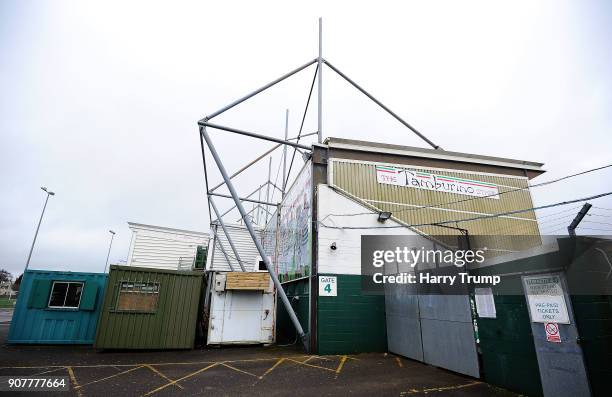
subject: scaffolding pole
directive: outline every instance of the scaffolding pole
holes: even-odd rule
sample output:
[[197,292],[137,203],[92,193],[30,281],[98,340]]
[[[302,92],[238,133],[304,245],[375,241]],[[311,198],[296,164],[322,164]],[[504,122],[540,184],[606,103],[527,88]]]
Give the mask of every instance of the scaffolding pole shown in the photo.
[[[278,204],[269,202],[258,200],[247,198],[242,198],[238,197],[239,200],[254,203],[266,205],[275,206]],[[213,196],[225,198],[234,198],[230,195],[228,195],[219,193],[209,192],[209,196]]]
[[361,92],[371,100],[405,126],[435,149],[443,149],[434,143],[395,113],[364,89],[334,66],[326,60],[322,61],[341,77],[354,87]]
[[311,65],[318,62],[316,58],[312,60],[288,73],[256,90],[237,100],[201,120],[202,121],[207,121],[236,106],[241,103],[258,94],[273,86],[282,81],[306,68]]
[[[268,180],[266,190],[266,201],[269,202],[270,200],[270,184],[272,184],[271,179],[272,158],[271,156],[270,156],[269,160],[268,175]],[[266,212],[265,217],[265,223],[263,224],[267,224],[268,219],[268,215]],[[259,218],[258,220],[258,225],[259,223]]]
[[[221,226],[224,233],[228,241],[236,259],[243,272],[245,269],[241,259],[237,250],[227,229],[223,221],[219,216],[219,212],[212,198],[209,195],[208,199],[210,204],[214,211],[218,221]],[[203,136],[205,136],[206,132],[204,128],[203,130],[202,128]],[[210,149],[210,144],[209,147]]]
[[[285,180],[286,182],[286,169],[287,151],[287,147],[288,146],[284,145],[283,150],[283,174],[281,194],[281,200],[283,199],[285,195],[286,185]],[[289,113],[289,109],[286,109],[285,120],[285,140],[288,141],[288,133]]]
[[[281,143],[279,143],[273,147],[244,166],[230,176],[230,179],[232,179],[244,171],[257,162],[271,153],[276,149],[281,146]],[[211,192],[224,185],[224,181],[215,186],[211,189],[210,190]]]
[[295,328],[298,335],[301,339],[307,351],[309,350],[307,337],[305,333],[276,274],[273,268],[269,258],[266,254],[261,243],[257,237],[251,221],[247,217],[246,212],[221,160],[205,128],[201,130],[201,134],[206,142],[214,160],[229,190],[237,208],[241,215],[244,221],[248,231],[270,275],[283,304]]
[[322,143],[323,130],[322,125],[322,86],[323,88],[322,77],[323,72],[322,67],[323,60],[322,53],[322,19],[320,16],[319,21],[319,43],[317,63],[318,67],[318,143]]
[[215,241],[218,245],[222,252],[232,272],[235,270],[227,253],[222,245],[217,233],[217,226],[219,225],[213,225],[215,226],[210,229],[214,232],[213,233]]
[[[249,198],[256,193],[266,185],[264,184],[263,184],[260,186],[248,195],[247,194],[246,198]],[[236,206],[234,204],[233,206],[222,214],[221,213],[221,217],[223,217],[233,210]]]
[[306,150],[311,150],[310,146],[303,145],[270,136],[242,130],[234,128],[211,123],[204,121],[197,122],[200,126],[227,131],[227,132],[231,132],[264,140],[266,140],[299,148]]

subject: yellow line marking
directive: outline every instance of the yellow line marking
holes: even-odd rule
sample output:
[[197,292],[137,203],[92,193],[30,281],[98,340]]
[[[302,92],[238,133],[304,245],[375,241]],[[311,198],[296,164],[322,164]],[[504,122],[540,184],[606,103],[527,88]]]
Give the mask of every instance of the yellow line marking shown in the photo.
[[[51,365],[43,366],[45,365],[37,366],[8,366],[0,367],[0,369],[25,369],[48,368],[65,368],[69,366],[73,368],[95,368],[118,367],[128,367],[148,365],[162,366],[165,365],[188,365],[211,364],[218,364],[222,362],[228,363],[249,362],[270,361],[277,360],[281,358],[292,359],[297,359],[307,357],[310,355],[296,355],[286,357],[278,356],[261,358],[228,360],[212,361],[177,362],[144,363],[120,364],[77,365]],[[331,355],[327,357],[337,357],[337,355]],[[350,357],[352,359],[358,359]]]
[[239,372],[255,377],[257,377],[255,374],[239,369],[227,364],[223,362],[219,364],[221,365],[236,371]]
[[479,381],[475,381],[466,384],[454,385],[450,386],[430,388],[420,390],[414,389],[409,390],[411,391],[406,392],[402,392],[401,395],[412,394],[417,394],[422,393],[426,394],[432,392],[439,392],[443,391],[454,390],[470,387],[481,384],[483,383]]
[[36,376],[45,374],[49,373],[62,369],[66,368],[64,367],[58,367],[60,368],[55,368],[45,371],[33,374],[34,375],[27,375],[30,376]]
[[[167,376],[152,366],[148,364],[144,366],[149,369],[164,379],[169,382],[171,382],[174,380],[167,377]],[[181,389],[185,389],[179,384],[177,383],[174,385]]]
[[207,370],[220,364],[218,363],[212,363],[212,364],[193,372],[178,379],[168,383],[148,392],[142,396],[147,396],[155,393],[164,389],[169,386],[173,385],[179,382],[194,376]]
[[304,362],[307,362],[311,360],[312,359],[317,359],[329,361],[333,361],[332,360],[326,357],[322,356],[314,355],[312,355],[308,357]]
[[322,369],[328,371],[334,372],[334,370],[320,366],[315,365],[306,363],[296,360],[290,358],[286,358],[287,361],[289,361],[302,365],[319,369]]
[[108,376],[107,377],[92,381],[88,383],[80,385],[75,387],[75,389],[79,389],[92,384],[97,383],[116,377],[142,368],[146,366],[144,365],[137,365],[136,367],[129,369],[119,373]]
[[404,368],[402,367],[404,366],[400,358],[399,357],[395,357],[397,363],[400,368]]
[[307,358],[303,361],[302,362],[302,363],[306,363],[315,357],[316,356],[311,356]]
[[336,377],[337,378],[343,368],[344,365],[347,360],[347,356],[342,356],[339,364],[336,370],[335,369]]
[[283,362],[285,361],[285,358],[280,358],[274,365],[264,372],[265,373],[258,378],[261,379],[262,379],[271,372],[278,366]]
[[81,397],[82,395],[82,393],[79,387],[79,385],[73,370],[72,367],[67,367],[67,370],[72,383],[74,386],[75,391],[76,389],[77,396]]

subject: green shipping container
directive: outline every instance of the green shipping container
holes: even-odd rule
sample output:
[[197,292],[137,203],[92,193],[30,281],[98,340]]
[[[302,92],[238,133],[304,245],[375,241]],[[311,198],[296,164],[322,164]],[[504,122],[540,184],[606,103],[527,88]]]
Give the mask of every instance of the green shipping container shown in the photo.
[[112,265],[110,269],[107,290],[97,331],[94,347],[98,349],[191,349],[194,345],[196,326],[203,276],[202,272],[166,270]]

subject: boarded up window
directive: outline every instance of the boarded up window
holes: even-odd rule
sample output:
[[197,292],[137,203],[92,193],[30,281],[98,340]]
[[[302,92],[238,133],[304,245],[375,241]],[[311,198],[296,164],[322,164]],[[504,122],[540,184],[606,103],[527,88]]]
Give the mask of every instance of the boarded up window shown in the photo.
[[121,282],[120,285],[119,293],[116,310],[123,311],[150,312],[155,312],[157,309],[159,301],[159,283],[143,282]]

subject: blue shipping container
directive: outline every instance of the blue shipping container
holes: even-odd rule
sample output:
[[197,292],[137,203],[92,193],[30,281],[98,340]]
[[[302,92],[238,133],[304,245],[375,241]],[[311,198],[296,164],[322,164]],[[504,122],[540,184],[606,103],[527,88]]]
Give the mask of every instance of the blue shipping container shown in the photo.
[[13,315],[9,332],[8,342],[18,344],[93,344],[100,311],[103,301],[108,275],[103,273],[86,273],[61,271],[27,270],[23,276],[16,306]]

